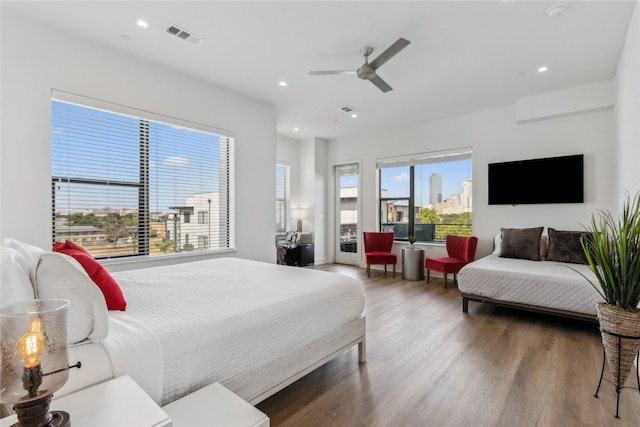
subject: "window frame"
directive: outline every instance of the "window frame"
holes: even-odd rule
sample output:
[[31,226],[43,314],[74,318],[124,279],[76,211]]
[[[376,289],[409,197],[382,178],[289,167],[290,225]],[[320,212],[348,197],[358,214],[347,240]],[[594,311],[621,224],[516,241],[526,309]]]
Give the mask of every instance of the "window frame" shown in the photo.
[[[136,237],[139,243],[137,253],[123,254],[96,255],[95,259],[108,260],[123,258],[132,258],[141,259],[146,257],[159,258],[165,256],[192,255],[179,250],[165,254],[150,253],[149,247],[150,239],[150,215],[155,207],[149,205],[148,173],[150,160],[148,146],[148,125],[150,121],[164,125],[202,132],[213,135],[220,140],[219,160],[213,168],[216,172],[219,168],[218,176],[222,176],[219,197],[225,202],[221,205],[220,240],[215,249],[211,249],[209,236],[206,236],[205,251],[209,253],[235,251],[235,140],[233,132],[175,118],[90,98],[53,89],[51,93],[51,106],[54,101],[70,104],[85,108],[101,110],[110,113],[132,117],[140,122],[140,150],[139,154],[140,170],[140,182],[108,182],[108,185],[118,185],[142,189],[146,186],[146,194],[139,197],[138,204],[138,230]],[[52,241],[56,242],[56,213],[55,186],[61,177],[52,174]],[[62,177],[67,182],[73,182],[74,178]],[[169,236],[167,227],[163,235]],[[90,182],[94,185],[101,182]],[[73,240],[70,233],[68,239]],[[177,242],[176,247],[182,242]],[[146,126],[147,132],[143,132]]]
[[[407,225],[407,237],[400,237],[394,236],[394,240],[399,241],[408,241],[408,236],[412,235],[416,235],[416,220],[415,216],[416,197],[415,193],[416,189],[416,175],[415,170],[416,166],[427,164],[442,163],[452,162],[462,160],[467,160],[471,162],[469,172],[469,181],[472,181],[472,147],[461,147],[455,149],[421,153],[395,157],[383,158],[376,160],[378,209],[377,218],[377,226],[379,231],[385,231],[383,224],[387,221],[383,221],[383,207],[388,209],[389,202],[406,201],[408,206]],[[409,196],[383,196],[382,169],[398,167],[404,167],[409,166]],[[438,240],[418,240],[418,242],[440,245],[444,245],[444,239]],[[403,212],[396,212],[395,219],[397,220],[397,215]],[[472,214],[472,207],[470,211]],[[400,223],[401,221],[394,221]]]

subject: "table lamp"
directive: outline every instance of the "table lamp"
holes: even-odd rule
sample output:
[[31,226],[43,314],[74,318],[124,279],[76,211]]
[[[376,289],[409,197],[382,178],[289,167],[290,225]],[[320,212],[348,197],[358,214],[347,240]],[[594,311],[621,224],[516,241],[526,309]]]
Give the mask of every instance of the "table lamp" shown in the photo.
[[68,346],[67,337],[69,300],[47,299],[22,301],[9,305],[0,309],[1,363],[1,382],[0,403],[11,404],[17,415],[18,421],[11,427],[54,427],[70,425],[70,415],[63,411],[48,411],[53,393],[61,388],[68,381]]

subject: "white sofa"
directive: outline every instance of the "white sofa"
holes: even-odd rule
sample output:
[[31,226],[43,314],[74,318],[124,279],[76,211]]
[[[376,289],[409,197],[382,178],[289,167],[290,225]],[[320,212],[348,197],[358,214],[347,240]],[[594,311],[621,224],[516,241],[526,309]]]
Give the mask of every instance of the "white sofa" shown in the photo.
[[468,301],[475,301],[500,305],[591,321],[596,321],[596,303],[604,300],[588,280],[597,285],[595,276],[587,264],[578,240],[583,232],[575,231],[559,231],[549,227],[543,235],[543,227],[523,229],[502,229],[494,241],[494,253],[469,264],[458,273],[458,287],[462,296],[463,312],[468,313]]

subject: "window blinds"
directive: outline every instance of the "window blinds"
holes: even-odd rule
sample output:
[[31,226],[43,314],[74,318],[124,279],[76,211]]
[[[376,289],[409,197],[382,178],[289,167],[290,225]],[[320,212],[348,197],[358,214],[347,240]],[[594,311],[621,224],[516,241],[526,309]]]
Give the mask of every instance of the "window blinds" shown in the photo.
[[289,200],[290,198],[290,166],[277,163],[276,168],[276,233],[283,233],[288,231],[290,204]]
[[[233,137],[210,131],[200,125],[191,127],[180,121],[167,118],[136,110],[113,106],[117,113],[105,109],[106,104],[87,99],[88,106],[53,98],[52,103],[52,179],[53,241],[71,240],[84,245],[94,257],[112,257],[136,255],[154,255],[234,247],[234,166]],[[189,221],[192,215],[203,221]],[[97,102],[102,108],[93,107]]]

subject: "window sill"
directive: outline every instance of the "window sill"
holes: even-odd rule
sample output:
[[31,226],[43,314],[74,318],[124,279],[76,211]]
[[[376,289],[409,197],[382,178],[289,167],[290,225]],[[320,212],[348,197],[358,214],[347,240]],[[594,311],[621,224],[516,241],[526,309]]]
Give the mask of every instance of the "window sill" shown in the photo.
[[217,250],[197,252],[184,252],[171,254],[150,256],[133,256],[129,257],[98,260],[107,270],[111,272],[166,265],[197,261],[224,256],[231,253],[236,253],[234,248]]

